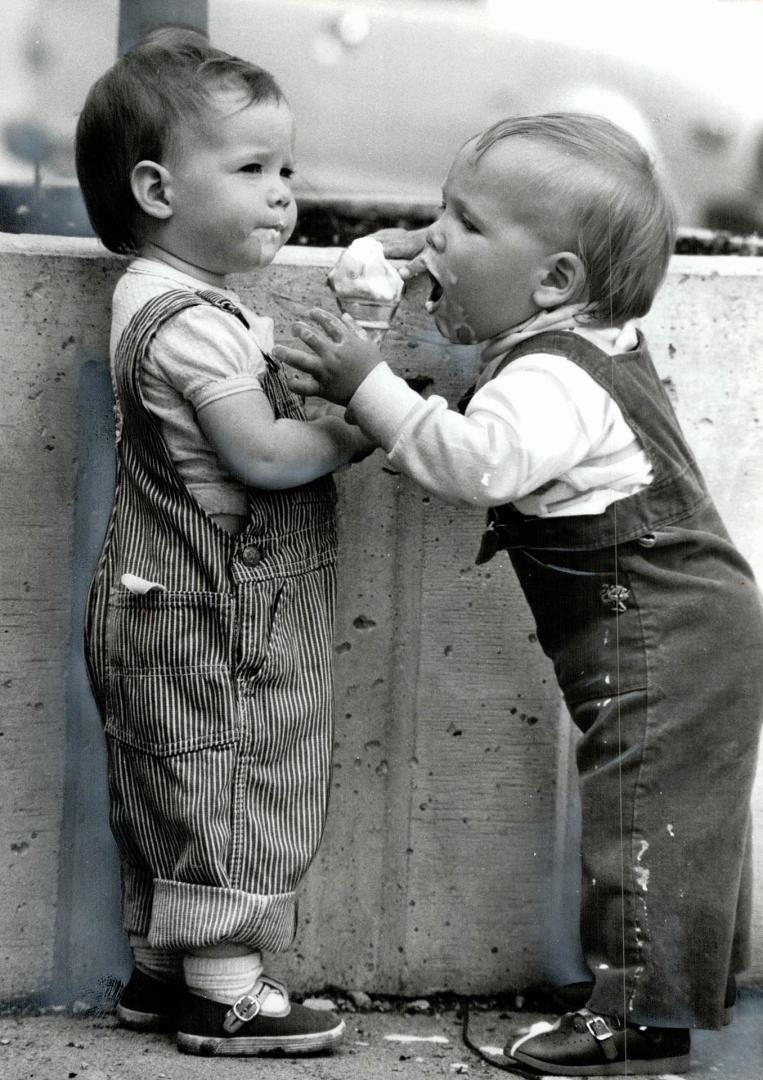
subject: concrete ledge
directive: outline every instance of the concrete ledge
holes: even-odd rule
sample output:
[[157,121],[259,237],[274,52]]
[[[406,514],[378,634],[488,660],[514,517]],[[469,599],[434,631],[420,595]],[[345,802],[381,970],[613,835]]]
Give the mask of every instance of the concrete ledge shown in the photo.
[[[299,989],[331,984],[380,992],[416,994],[434,990],[489,993],[538,979],[576,977],[576,802],[570,771],[570,746],[551,672],[539,652],[525,604],[506,565],[473,566],[482,515],[442,506],[390,471],[379,453],[340,476],[341,567],[336,647],[338,723],[331,811],[325,842],[303,889],[301,928],[295,948],[273,967]],[[3,674],[0,773],[0,849],[6,853],[0,891],[0,999],[83,994],[127,968],[119,925],[117,868],[107,824],[102,736],[84,679],[80,643],[83,598],[108,512],[113,461],[107,356],[109,300],[121,263],[94,241],[0,234],[0,351],[5,371],[0,427],[3,452],[2,585]],[[675,257],[666,286],[645,323],[656,360],[731,531],[763,579],[763,422],[763,325],[759,317],[763,258]],[[275,317],[277,334],[286,337],[292,320],[313,305],[333,306],[324,275],[338,254],[332,249],[286,248],[268,271],[235,282],[247,303]],[[453,400],[476,369],[476,350],[449,346],[433,331],[422,311],[423,282],[410,288],[384,349],[401,374],[432,376],[439,391]],[[757,872],[753,977],[763,981],[763,876]],[[755,807],[758,866],[763,866],[763,784],[759,783]]]

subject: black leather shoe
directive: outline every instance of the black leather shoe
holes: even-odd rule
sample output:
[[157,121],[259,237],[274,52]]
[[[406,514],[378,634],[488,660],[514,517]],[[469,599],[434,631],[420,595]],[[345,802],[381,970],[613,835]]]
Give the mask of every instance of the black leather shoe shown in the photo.
[[[261,976],[251,991],[231,1006],[188,993],[184,999],[178,1021],[177,1047],[185,1053],[210,1056],[226,1055],[249,1056],[268,1054],[294,1055],[315,1053],[334,1049],[343,1038],[345,1027],[344,1021],[334,1013],[314,1010],[289,1002],[285,989],[275,980]],[[283,1009],[277,1014],[264,1012],[263,1007],[272,989],[283,992]]]
[[156,979],[135,968],[132,973],[128,982],[123,990],[116,1007],[116,1013],[121,1025],[132,1030],[147,1032],[172,1030],[175,1026],[181,1001],[185,992],[184,984],[177,982],[165,982]]
[[558,1076],[608,1076],[687,1072],[689,1068],[690,1037],[688,1029],[661,1028],[627,1024],[614,1017],[606,1017],[582,1009],[563,1015],[550,1030],[521,1038],[505,1049],[506,1056],[543,1074]]

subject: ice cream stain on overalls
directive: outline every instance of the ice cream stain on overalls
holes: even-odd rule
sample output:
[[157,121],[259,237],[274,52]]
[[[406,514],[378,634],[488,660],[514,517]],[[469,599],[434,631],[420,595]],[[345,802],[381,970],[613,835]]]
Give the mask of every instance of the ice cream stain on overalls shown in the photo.
[[750,802],[763,708],[763,619],[760,597],[749,566],[735,549],[715,508],[642,339],[634,351],[611,357],[572,331],[542,333],[511,349],[498,371],[521,356],[541,352],[574,360],[612,396],[652,461],[654,477],[647,489],[612,504],[602,515],[543,518],[521,515],[511,504],[491,509],[478,561],[486,561],[499,549],[507,550],[537,624],[539,642],[552,661],[572,719],[581,732],[577,753],[583,817],[583,882],[581,930],[585,957],[596,982],[590,1008],[644,1024],[716,1028],[724,1024],[727,981],[749,962],[750,850]]
[[[240,536],[224,532],[195,502],[177,472],[140,389],[141,360],[162,323],[189,306],[212,302],[247,324],[241,312],[216,293],[176,290],[150,301],[131,321],[118,344],[112,368],[117,416],[117,479],[113,509],[88,600],[86,631],[87,668],[104,723],[108,747],[111,825],[121,853],[125,929],[147,936],[153,946],[182,950],[228,941],[270,950],[287,948],[296,929],[295,889],[317,850],[325,823],[333,729],[332,647],[335,581],[335,488],[330,476],[285,491],[248,490],[248,521]],[[279,365],[269,357],[262,385],[276,417],[305,418],[300,401],[289,391]],[[158,586],[143,596],[123,587],[122,574],[133,574]]]

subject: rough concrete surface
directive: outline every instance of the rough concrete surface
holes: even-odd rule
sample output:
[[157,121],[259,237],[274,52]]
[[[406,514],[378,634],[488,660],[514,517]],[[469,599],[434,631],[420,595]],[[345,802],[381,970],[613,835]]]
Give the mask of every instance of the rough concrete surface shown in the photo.
[[[244,1080],[252,1075],[273,1080],[374,1080],[395,1076],[403,1080],[422,1080],[452,1076],[497,1077],[503,1074],[465,1047],[461,1038],[461,1017],[456,1007],[441,1012],[413,1013],[406,1011],[346,1013],[347,1034],[345,1044],[333,1055],[287,1059],[279,1058],[204,1058],[179,1055],[170,1035],[140,1035],[119,1029],[113,1016],[78,1018],[67,1016],[21,1016],[0,1018],[0,1077],[5,1080],[208,1080]],[[720,1032],[696,1032],[693,1037],[691,1079],[696,1080],[758,1080],[763,1071],[763,994],[747,992],[740,999],[734,1024]],[[473,1042],[491,1054],[498,1054],[503,1044],[539,1018],[537,1014],[508,1012],[492,1009],[472,1011],[469,1030]],[[666,1072],[661,1080],[674,1080]]]

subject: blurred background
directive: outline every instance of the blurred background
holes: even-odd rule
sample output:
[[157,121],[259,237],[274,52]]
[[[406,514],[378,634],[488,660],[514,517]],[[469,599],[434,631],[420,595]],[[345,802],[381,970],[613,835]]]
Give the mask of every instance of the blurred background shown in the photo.
[[283,87],[297,117],[297,192],[302,208],[302,229],[293,242],[334,245],[375,226],[428,221],[439,203],[439,190],[454,152],[467,137],[505,115],[568,108],[602,113],[627,128],[653,152],[673,193],[682,226],[722,229],[741,235],[763,232],[763,0],[392,0],[3,0],[0,10],[0,230],[91,235],[74,174],[72,143],[77,114],[90,84],[123,51],[156,25],[175,24],[207,30],[213,43],[269,68]]

